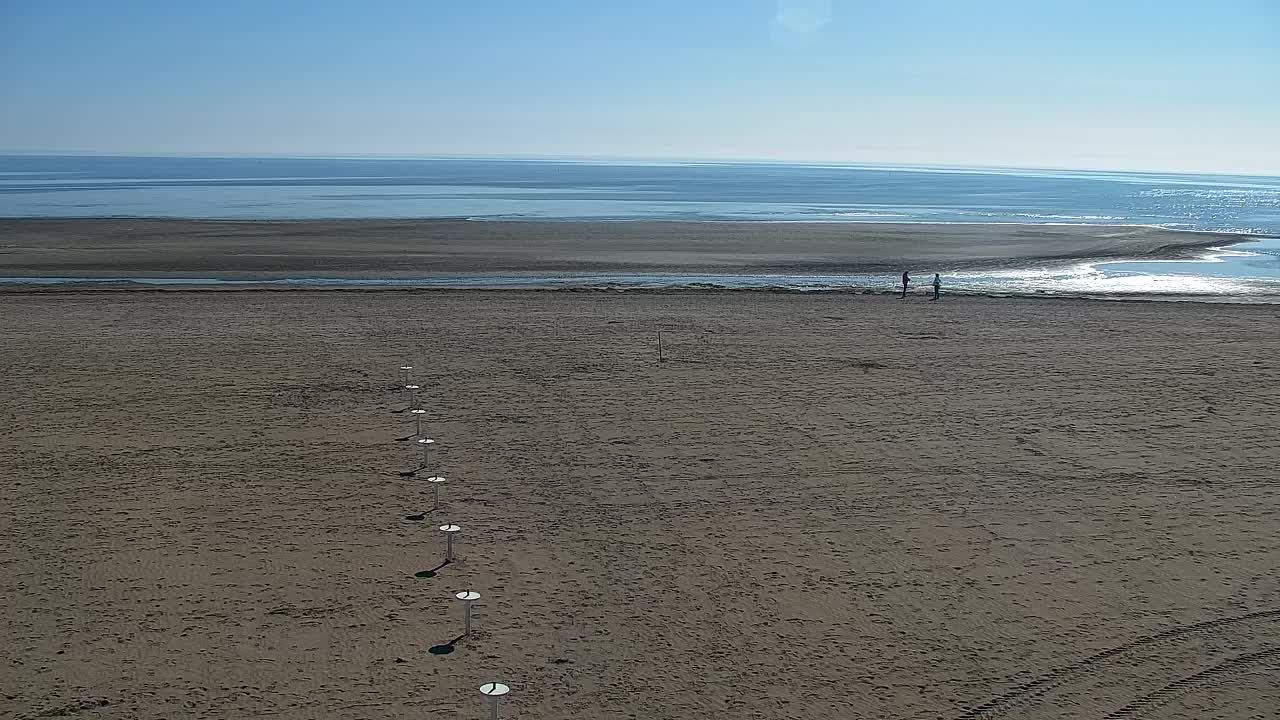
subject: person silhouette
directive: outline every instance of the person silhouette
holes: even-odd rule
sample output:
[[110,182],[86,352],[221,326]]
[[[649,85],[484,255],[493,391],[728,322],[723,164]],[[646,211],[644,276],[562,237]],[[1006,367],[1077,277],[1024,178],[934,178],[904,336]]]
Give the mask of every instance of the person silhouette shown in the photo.
[[909,271],[904,271],[902,275],[902,293],[899,299],[905,299],[908,290],[909,280]]
[[939,273],[935,273],[932,281],[933,289],[933,295],[931,300],[938,300],[940,296],[941,282]]

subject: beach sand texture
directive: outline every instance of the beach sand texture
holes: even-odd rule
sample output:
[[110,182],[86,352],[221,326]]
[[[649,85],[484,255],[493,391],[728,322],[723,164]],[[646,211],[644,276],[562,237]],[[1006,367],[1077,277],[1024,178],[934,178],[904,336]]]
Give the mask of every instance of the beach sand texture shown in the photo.
[[[478,718],[486,713],[478,685],[497,678],[512,685],[501,715],[520,718],[967,718],[1265,718],[1280,715],[1280,382],[1280,322],[1273,307],[1013,300],[756,293],[451,292],[72,292],[0,296],[0,466],[1,718]],[[429,507],[427,488],[396,473],[413,466],[412,419],[389,389],[406,359],[419,368],[445,486],[445,510],[413,523],[403,516]],[[441,656],[428,652],[461,634],[462,611],[452,592],[478,590],[475,633]],[[460,524],[459,561],[424,579],[444,553],[435,525]],[[662,329],[667,362],[658,364],[654,336]]]
[[1112,257],[1181,257],[1206,246],[1231,244],[1246,238],[1238,234],[1176,231],[1144,226],[1067,225],[707,222],[471,222],[458,220],[226,221],[155,219],[0,219],[0,274],[11,276],[288,278],[293,277],[371,278],[412,278],[434,273],[603,272],[823,273],[864,272],[900,273],[905,268],[940,270],[971,268],[1025,267],[1039,262]]

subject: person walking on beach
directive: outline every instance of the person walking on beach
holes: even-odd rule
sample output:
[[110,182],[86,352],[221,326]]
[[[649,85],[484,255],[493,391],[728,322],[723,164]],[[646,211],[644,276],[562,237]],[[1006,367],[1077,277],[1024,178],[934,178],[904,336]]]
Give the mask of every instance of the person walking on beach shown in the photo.
[[938,300],[940,296],[941,282],[939,273],[935,273],[932,281],[933,289],[933,295],[931,300]]
[[909,281],[909,271],[904,271],[902,275],[902,293],[899,299],[905,299],[907,294]]

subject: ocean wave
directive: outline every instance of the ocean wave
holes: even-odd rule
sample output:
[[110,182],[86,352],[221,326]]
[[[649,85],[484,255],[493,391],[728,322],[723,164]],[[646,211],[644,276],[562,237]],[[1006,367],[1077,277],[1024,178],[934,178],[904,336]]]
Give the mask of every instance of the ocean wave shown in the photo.
[[[1266,207],[1280,207],[1280,190],[1264,189],[1189,189],[1151,188],[1137,193],[1138,197],[1164,199],[1168,198],[1207,201],[1214,203],[1207,209],[1214,209],[1221,206],[1251,208]],[[1192,208],[1184,208],[1185,211]]]
[[1128,220],[1125,216],[1107,215],[1081,215],[1059,214],[1021,213],[1012,213],[1007,215],[1001,214],[990,214],[991,216],[996,217],[1004,216],[1040,219],[1067,220]]

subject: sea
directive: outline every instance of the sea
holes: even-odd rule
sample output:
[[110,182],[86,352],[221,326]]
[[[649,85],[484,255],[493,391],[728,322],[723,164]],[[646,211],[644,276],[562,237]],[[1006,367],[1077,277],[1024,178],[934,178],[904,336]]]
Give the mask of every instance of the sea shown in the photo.
[[[1254,238],[1183,261],[1077,259],[1057,266],[958,273],[946,279],[947,288],[966,291],[1278,302],[1280,293],[1280,177],[1059,170],[833,164],[423,158],[245,158],[62,156],[0,156],[0,217],[158,217],[224,219],[461,218],[477,221],[642,220],[877,223],[1039,223],[1153,225],[1178,230],[1245,232]],[[668,273],[576,276],[494,275],[425,276],[419,280],[370,280],[365,283],[451,287],[554,287],[563,285],[781,287],[803,290],[876,287],[891,280],[853,275],[715,276]],[[76,282],[85,278],[8,278],[0,261],[0,282]],[[325,285],[336,279],[297,277],[276,284]],[[142,282],[202,282],[219,278],[120,279]]]

